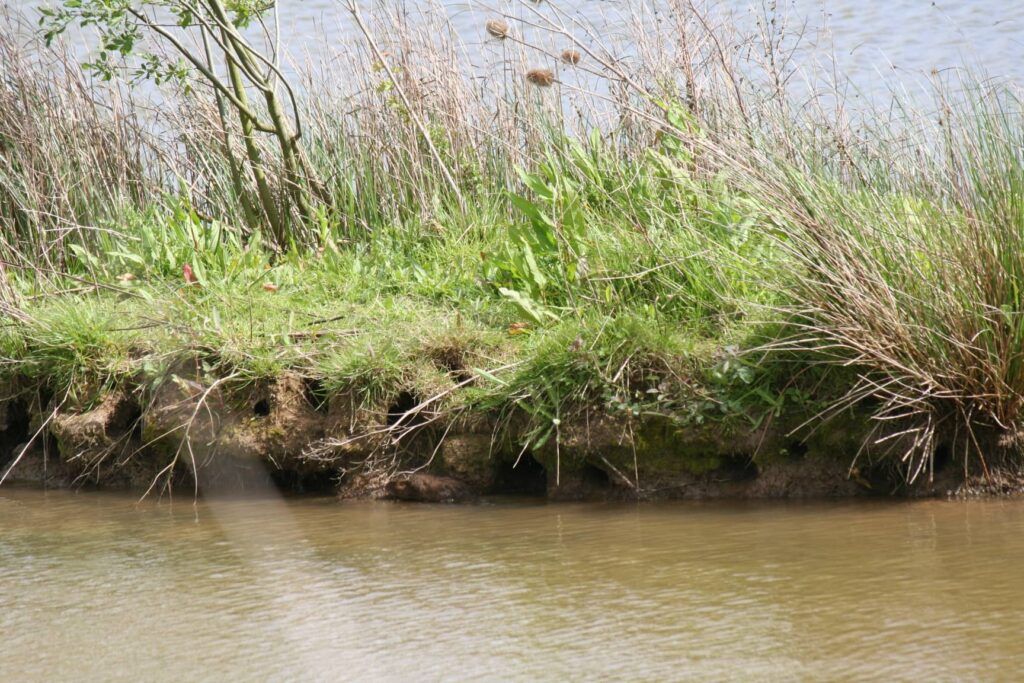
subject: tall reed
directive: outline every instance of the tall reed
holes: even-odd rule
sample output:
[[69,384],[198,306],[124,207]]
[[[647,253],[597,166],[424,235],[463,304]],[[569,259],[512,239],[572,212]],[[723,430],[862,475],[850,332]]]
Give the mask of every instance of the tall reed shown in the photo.
[[166,178],[164,165],[129,94],[117,88],[100,86],[90,81],[67,52],[32,49],[33,39],[26,45],[15,19],[8,17],[7,29],[0,32],[0,206],[0,222],[5,228],[0,235],[0,254],[20,266],[31,263],[59,271],[68,245],[88,239],[87,232],[104,222],[116,218],[127,205],[142,206],[163,189]]

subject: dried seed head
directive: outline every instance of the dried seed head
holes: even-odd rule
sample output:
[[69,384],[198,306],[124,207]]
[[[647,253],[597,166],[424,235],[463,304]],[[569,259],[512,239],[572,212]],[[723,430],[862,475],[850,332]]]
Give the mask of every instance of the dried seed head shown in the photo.
[[555,78],[554,73],[549,69],[532,69],[526,73],[526,77],[527,81],[539,87],[547,87],[553,85]]
[[564,50],[561,55],[561,60],[565,63],[571,65],[577,65],[581,59],[581,55],[578,51],[570,49]]
[[495,19],[487,21],[485,26],[487,33],[494,37],[501,39],[507,38],[510,34],[509,25],[504,21]]

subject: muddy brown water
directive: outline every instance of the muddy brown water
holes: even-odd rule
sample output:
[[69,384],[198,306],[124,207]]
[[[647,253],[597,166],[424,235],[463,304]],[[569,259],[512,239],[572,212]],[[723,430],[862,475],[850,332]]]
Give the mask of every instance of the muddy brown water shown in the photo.
[[925,679],[1016,679],[1024,656],[1024,589],[1024,501],[688,504],[659,505],[547,504],[530,500],[502,500],[467,507],[277,498],[141,504],[124,495],[5,489],[0,489],[0,680],[414,680]]

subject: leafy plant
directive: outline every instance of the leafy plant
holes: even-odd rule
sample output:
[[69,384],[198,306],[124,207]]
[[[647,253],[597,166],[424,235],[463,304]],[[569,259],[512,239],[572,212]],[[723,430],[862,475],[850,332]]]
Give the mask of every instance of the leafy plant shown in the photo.
[[[100,45],[96,58],[83,66],[108,81],[118,74],[125,59],[132,80],[150,79],[158,83],[176,82],[190,89],[190,79],[196,77],[215,91],[225,137],[230,129],[225,115],[229,108],[238,116],[248,170],[254,184],[256,199],[278,248],[286,248],[294,236],[288,233],[286,206],[281,206],[266,172],[266,162],[255,138],[258,133],[271,135],[277,142],[284,174],[281,192],[291,200],[305,220],[311,216],[313,199],[320,186],[300,144],[301,132],[300,110],[294,94],[277,65],[276,54],[267,55],[246,38],[242,30],[275,6],[266,0],[202,0],[198,2],[157,0],[65,0],[54,7],[40,7],[41,23],[48,44],[73,24],[98,29]],[[236,190],[246,202],[243,180],[229,140],[223,145],[232,169]],[[147,49],[144,39],[150,38],[179,55],[177,61],[166,60],[159,51]],[[228,79],[221,78],[213,55],[218,52]],[[249,91],[255,91],[263,101],[262,109],[252,102]],[[286,95],[279,94],[282,84]]]

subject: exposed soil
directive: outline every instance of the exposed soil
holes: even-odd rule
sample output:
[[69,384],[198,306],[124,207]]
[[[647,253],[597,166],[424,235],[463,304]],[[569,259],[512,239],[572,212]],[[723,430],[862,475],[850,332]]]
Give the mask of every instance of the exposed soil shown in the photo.
[[554,500],[606,499],[639,500],[732,498],[794,498],[887,495],[1009,495],[1024,490],[1024,477],[1013,468],[998,468],[982,476],[954,464],[950,445],[938,446],[930,475],[908,486],[897,469],[863,451],[852,464],[871,426],[864,417],[851,416],[797,439],[789,433],[800,415],[754,429],[730,429],[725,425],[681,426],[666,416],[633,421],[592,412],[561,426],[559,438],[536,450],[522,449],[514,433],[495,434],[494,425],[481,416],[448,423],[409,413],[419,402],[416,396],[400,394],[375,410],[362,407],[349,395],[326,396],[300,377],[288,375],[242,388],[204,381],[185,365],[154,386],[124,387],[83,405],[5,387],[0,402],[0,465],[8,480],[33,481],[52,486],[90,485],[160,491],[179,486],[204,492],[272,486],[294,492],[432,502],[465,502],[490,494],[536,494]]

